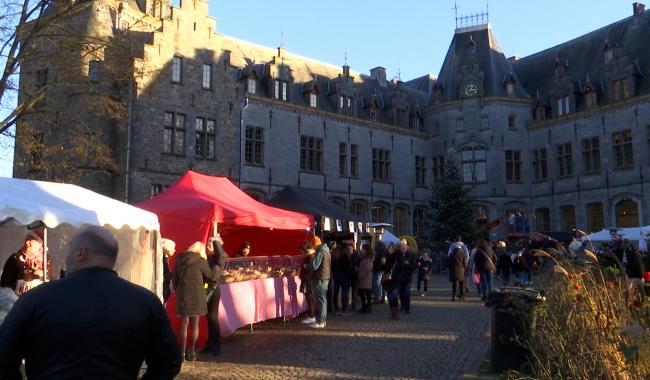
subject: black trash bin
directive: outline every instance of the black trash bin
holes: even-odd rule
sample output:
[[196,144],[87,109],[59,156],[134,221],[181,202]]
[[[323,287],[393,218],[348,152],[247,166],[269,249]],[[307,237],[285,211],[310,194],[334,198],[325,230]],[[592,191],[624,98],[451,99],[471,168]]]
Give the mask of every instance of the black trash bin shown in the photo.
[[519,343],[518,339],[527,339],[534,328],[536,317],[535,308],[544,298],[543,292],[538,289],[528,288],[504,287],[489,292],[487,297],[486,306],[492,307],[491,344],[490,362],[493,372],[498,373],[511,369],[519,371],[528,360],[528,350]]

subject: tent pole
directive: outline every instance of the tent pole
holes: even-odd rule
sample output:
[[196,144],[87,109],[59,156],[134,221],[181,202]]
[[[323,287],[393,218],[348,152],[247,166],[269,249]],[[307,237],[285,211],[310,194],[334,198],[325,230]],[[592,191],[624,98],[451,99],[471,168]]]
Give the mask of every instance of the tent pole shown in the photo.
[[43,251],[42,255],[43,255],[42,261],[43,271],[43,282],[47,282],[48,281],[47,274],[47,264],[48,266],[47,257],[48,242],[47,235],[48,230],[44,226],[43,231]]

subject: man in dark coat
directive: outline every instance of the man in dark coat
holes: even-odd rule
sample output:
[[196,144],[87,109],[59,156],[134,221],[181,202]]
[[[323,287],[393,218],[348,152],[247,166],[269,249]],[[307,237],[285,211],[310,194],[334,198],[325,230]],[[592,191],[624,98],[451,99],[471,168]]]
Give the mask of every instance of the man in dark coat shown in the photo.
[[482,296],[482,300],[486,300],[486,293],[492,289],[492,284],[493,274],[496,270],[495,263],[497,259],[489,243],[485,241],[481,241],[474,257],[474,262],[476,269],[480,276],[480,281]]
[[70,241],[66,264],[68,275],[63,279],[47,283],[33,289],[21,296],[7,317],[0,331],[0,379],[22,380],[20,371],[21,361],[25,359],[25,370],[28,379],[137,379],[144,360],[148,366],[143,379],[173,379],[180,370],[181,360],[175,337],[166,314],[159,299],[150,291],[120,278],[113,270],[118,251],[118,244],[111,232],[104,228],[95,226],[82,229]]
[[465,255],[461,247],[456,247],[448,258],[449,275],[449,279],[452,283],[452,301],[455,301],[457,295],[459,300],[464,300],[464,290],[465,272],[468,265],[467,257]]
[[221,351],[220,340],[220,326],[218,316],[219,312],[220,294],[220,279],[227,262],[228,256],[223,248],[223,241],[220,235],[218,234],[209,241],[207,246],[213,250],[208,253],[208,263],[214,274],[216,283],[208,299],[208,341],[203,353],[218,357]]

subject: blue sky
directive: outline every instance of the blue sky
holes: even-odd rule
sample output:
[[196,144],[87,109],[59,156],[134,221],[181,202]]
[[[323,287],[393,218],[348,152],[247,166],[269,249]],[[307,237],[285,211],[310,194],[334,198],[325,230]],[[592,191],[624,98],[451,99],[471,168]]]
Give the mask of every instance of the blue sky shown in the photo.
[[[454,0],[277,0],[270,2],[259,0],[210,0],[210,15],[217,18],[217,32],[266,46],[278,47],[283,39],[286,51],[336,65],[343,65],[346,53],[348,63],[354,71],[366,73],[373,67],[382,66],[387,69],[389,79],[398,76],[405,81],[430,73],[437,75],[454,32]],[[493,31],[507,57],[515,55],[522,57],[553,46],[632,15],[632,1],[592,0],[546,0],[542,1],[492,0],[489,4],[489,16]],[[458,15],[486,12],[486,0],[457,0]],[[11,152],[0,146],[0,176],[11,176]]]

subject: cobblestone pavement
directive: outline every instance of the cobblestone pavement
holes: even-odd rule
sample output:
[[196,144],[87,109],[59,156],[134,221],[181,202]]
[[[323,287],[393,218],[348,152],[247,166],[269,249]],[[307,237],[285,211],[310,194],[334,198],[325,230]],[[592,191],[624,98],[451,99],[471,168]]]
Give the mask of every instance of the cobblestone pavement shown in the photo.
[[300,323],[301,317],[287,322],[276,320],[254,325],[254,332],[242,328],[222,343],[222,353],[216,361],[185,363],[177,380],[202,379],[454,379],[475,378],[489,347],[490,310],[482,305],[473,288],[465,302],[450,302],[450,285],[445,275],[434,275],[427,295],[423,297],[413,290],[411,315],[402,314],[398,321],[388,319],[388,305],[373,305],[372,314],[361,314],[354,312],[349,316],[328,315],[327,329],[315,330]]

